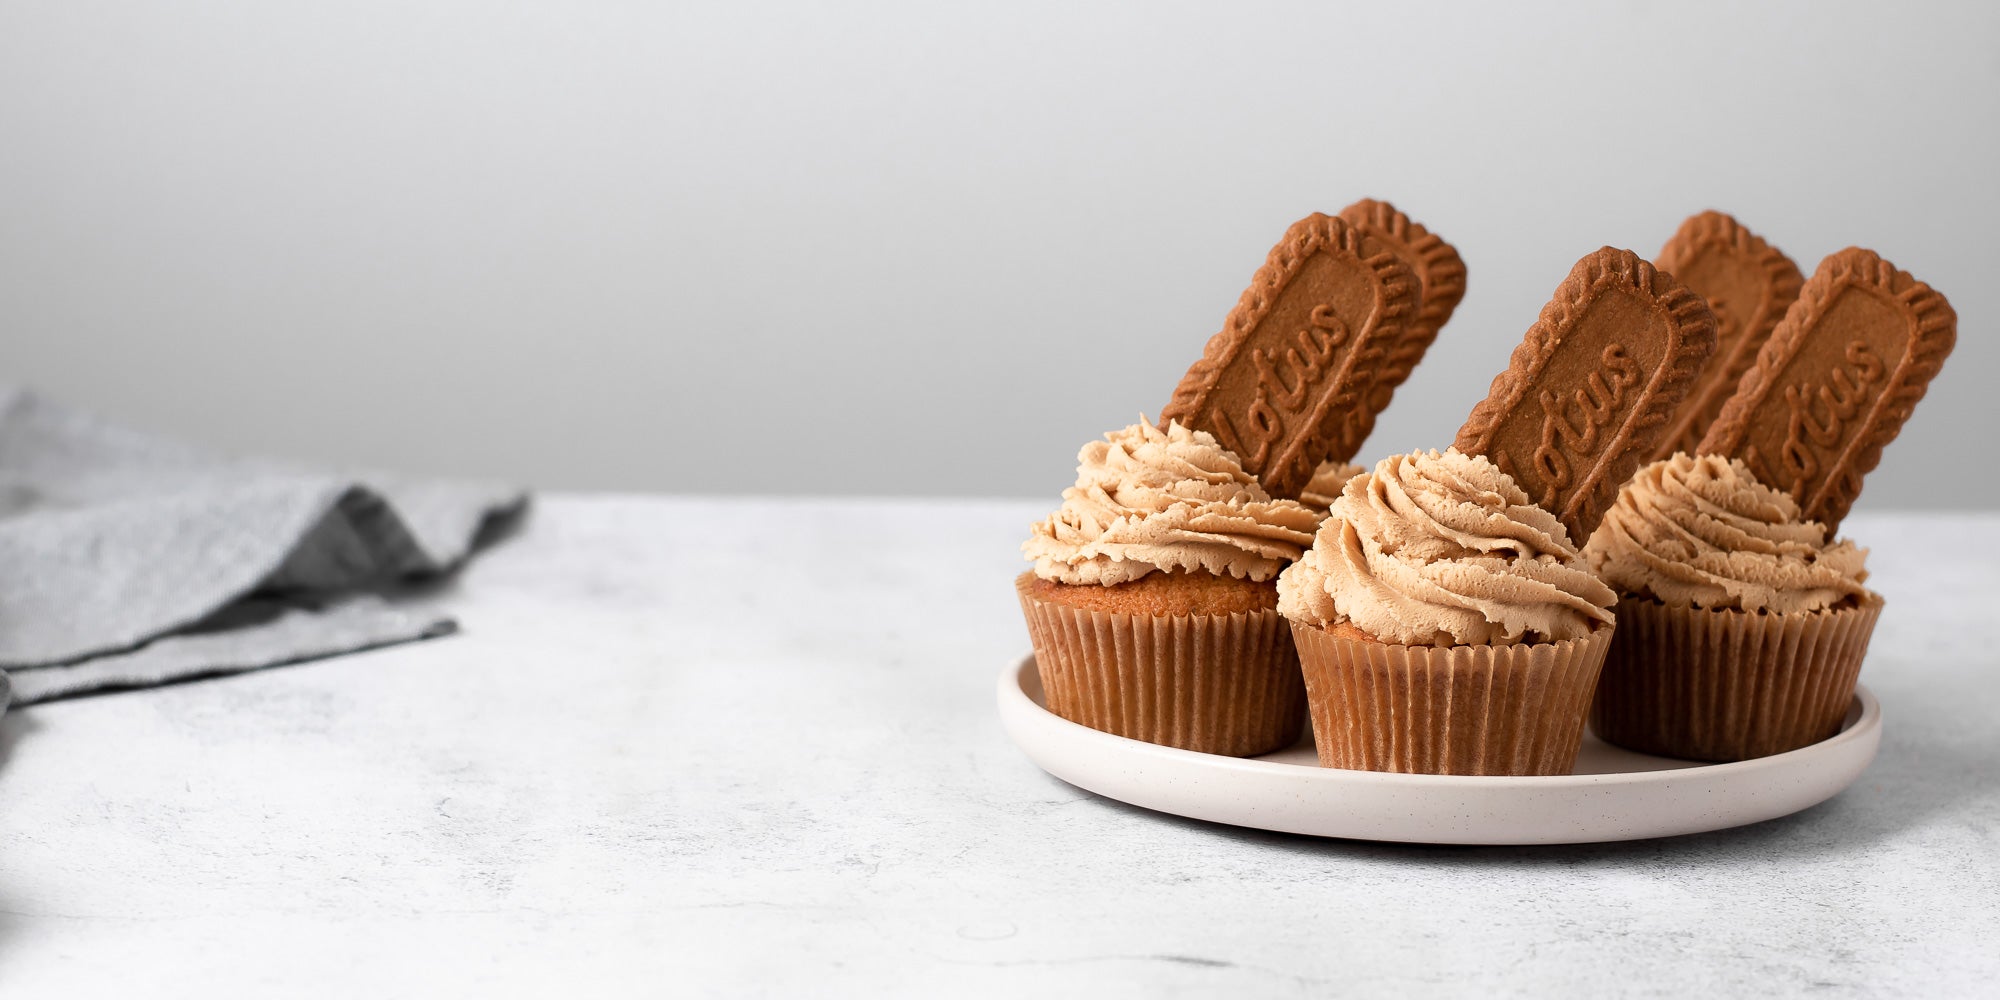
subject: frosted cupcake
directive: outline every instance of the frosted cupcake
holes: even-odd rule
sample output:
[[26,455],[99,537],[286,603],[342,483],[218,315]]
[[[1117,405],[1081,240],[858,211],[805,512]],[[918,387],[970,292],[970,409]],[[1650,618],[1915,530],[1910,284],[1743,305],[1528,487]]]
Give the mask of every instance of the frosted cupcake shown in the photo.
[[1864,587],[1866,550],[1829,538],[1824,525],[1803,519],[1793,497],[1760,483],[1742,462],[1715,455],[1677,455],[1642,468],[1622,492],[1586,546],[1588,562],[1622,595],[1616,609],[1621,628],[1607,660],[1592,714],[1592,729],[1607,742],[1650,753],[1708,761],[1743,760],[1802,747],[1835,735],[1847,713],[1867,644],[1884,602]]
[[1064,491],[1062,508],[1034,527],[1022,550],[1036,565],[1015,580],[1050,709],[1066,719],[1121,736],[1208,753],[1253,757],[1296,741],[1303,722],[1303,686],[1288,629],[1276,610],[1276,576],[1309,545],[1318,516],[1294,501],[1274,500],[1211,435],[1170,423],[1164,430],[1142,421],[1083,447],[1075,486]]
[[1574,763],[1596,678],[1613,630],[1615,594],[1590,572],[1563,525],[1486,458],[1449,450],[1394,456],[1346,484],[1305,555],[1279,578],[1279,611],[1288,619],[1300,654],[1319,759],[1327,767],[1420,773],[1517,775],[1569,773]]

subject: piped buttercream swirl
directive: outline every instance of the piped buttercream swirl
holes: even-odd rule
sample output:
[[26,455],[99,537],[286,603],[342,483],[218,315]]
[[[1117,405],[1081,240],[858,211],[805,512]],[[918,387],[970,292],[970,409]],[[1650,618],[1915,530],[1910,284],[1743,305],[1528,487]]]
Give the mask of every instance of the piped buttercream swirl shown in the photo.
[[1678,454],[1641,468],[1626,485],[1585,548],[1586,558],[1605,581],[1626,594],[1652,597],[1671,605],[1779,612],[1816,611],[1866,593],[1865,551],[1844,540],[1831,541],[1823,524],[1801,518],[1800,505],[1788,494],[1760,483],[1743,462],[1719,456]]
[[1318,531],[1311,549],[1279,578],[1279,610],[1294,620],[1322,626],[1346,621],[1383,642],[1412,645],[1472,645],[1564,640],[1580,637],[1611,620],[1616,594],[1591,573],[1560,520],[1536,505],[1513,480],[1485,458],[1452,450],[1393,456],[1348,483]]
[[1314,512],[1293,501],[1272,499],[1238,459],[1208,434],[1172,422],[1164,429],[1143,420],[1081,448],[1075,486],[1064,490],[1061,508],[1034,526],[1023,548],[1038,577],[1063,583],[1111,585],[1135,580],[1157,571],[1201,571],[1256,581],[1272,579],[1310,544],[1318,518]]

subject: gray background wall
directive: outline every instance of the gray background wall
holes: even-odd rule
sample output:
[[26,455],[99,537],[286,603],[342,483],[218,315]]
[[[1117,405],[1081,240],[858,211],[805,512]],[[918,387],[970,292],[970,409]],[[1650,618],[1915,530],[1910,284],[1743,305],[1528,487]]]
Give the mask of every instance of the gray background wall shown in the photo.
[[0,376],[141,424],[235,448],[340,462],[520,478],[541,486],[716,492],[1055,495],[1082,441],[1157,409],[1287,223],[1367,194],[1392,199],[1461,247],[1471,274],[1466,302],[1370,440],[1365,456],[1445,443],[1574,259],[1606,242],[1652,254],[1686,214],[1711,205],[1736,213],[1810,269],[1849,242],[1873,247],[1948,294],[1961,317],[1958,352],[1869,486],[1865,507],[1993,506],[2000,480],[1989,437],[2000,427],[1993,338],[2000,225],[2000,6],[1792,4],[1218,5],[903,5],[388,2],[151,4],[0,0]]

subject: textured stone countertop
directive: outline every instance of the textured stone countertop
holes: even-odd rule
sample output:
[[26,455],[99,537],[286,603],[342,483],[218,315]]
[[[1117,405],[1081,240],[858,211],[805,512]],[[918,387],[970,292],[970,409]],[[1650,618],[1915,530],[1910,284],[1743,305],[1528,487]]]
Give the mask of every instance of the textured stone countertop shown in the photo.
[[0,997],[770,996],[1578,995],[1994,995],[2000,984],[2000,565],[1990,552],[2000,515],[1854,516],[1846,532],[1866,546],[1887,607],[1862,675],[1885,709],[1881,756],[1855,786],[1823,806],[1750,828],[1664,840],[1563,848],[1446,848],[1308,839],[1181,820],[1091,796],[1042,773],[1007,741],[994,714],[994,680],[1028,645],[1009,584],[1034,503],[730,500],[560,496],[544,499],[522,529],[429,599],[460,615],[460,636],[238,677],[35,706],[0,719]]

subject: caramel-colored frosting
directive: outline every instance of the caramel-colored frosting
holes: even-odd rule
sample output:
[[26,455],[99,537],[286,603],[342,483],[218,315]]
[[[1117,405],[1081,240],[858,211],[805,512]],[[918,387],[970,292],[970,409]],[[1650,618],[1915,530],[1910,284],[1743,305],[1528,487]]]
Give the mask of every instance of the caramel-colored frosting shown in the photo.
[[1272,499],[1235,456],[1208,434],[1171,422],[1164,431],[1144,420],[1081,448],[1076,485],[1064,491],[1062,508],[1034,526],[1023,548],[1039,578],[1065,583],[1113,585],[1138,579],[1156,571],[1197,570],[1255,581],[1271,580],[1310,543],[1318,515],[1294,501]]
[[1323,516],[1340,495],[1346,483],[1367,470],[1359,465],[1329,460],[1324,462],[1318,467],[1298,498],[1299,503],[1314,509]]
[[1670,605],[1780,612],[1815,611],[1866,593],[1865,551],[1844,540],[1829,543],[1825,526],[1802,518],[1798,503],[1787,493],[1761,484],[1742,461],[1711,454],[1695,456],[1679,453],[1641,468],[1625,486],[1584,550],[1589,563],[1608,583],[1627,594],[1652,597]]
[[1321,626],[1345,621],[1386,643],[1413,645],[1470,645],[1557,641],[1581,637],[1611,620],[1616,594],[1590,572],[1561,522],[1531,501],[1523,489],[1484,457],[1451,450],[1389,457],[1347,484],[1317,533],[1312,548],[1279,578],[1279,610],[1293,620]]

